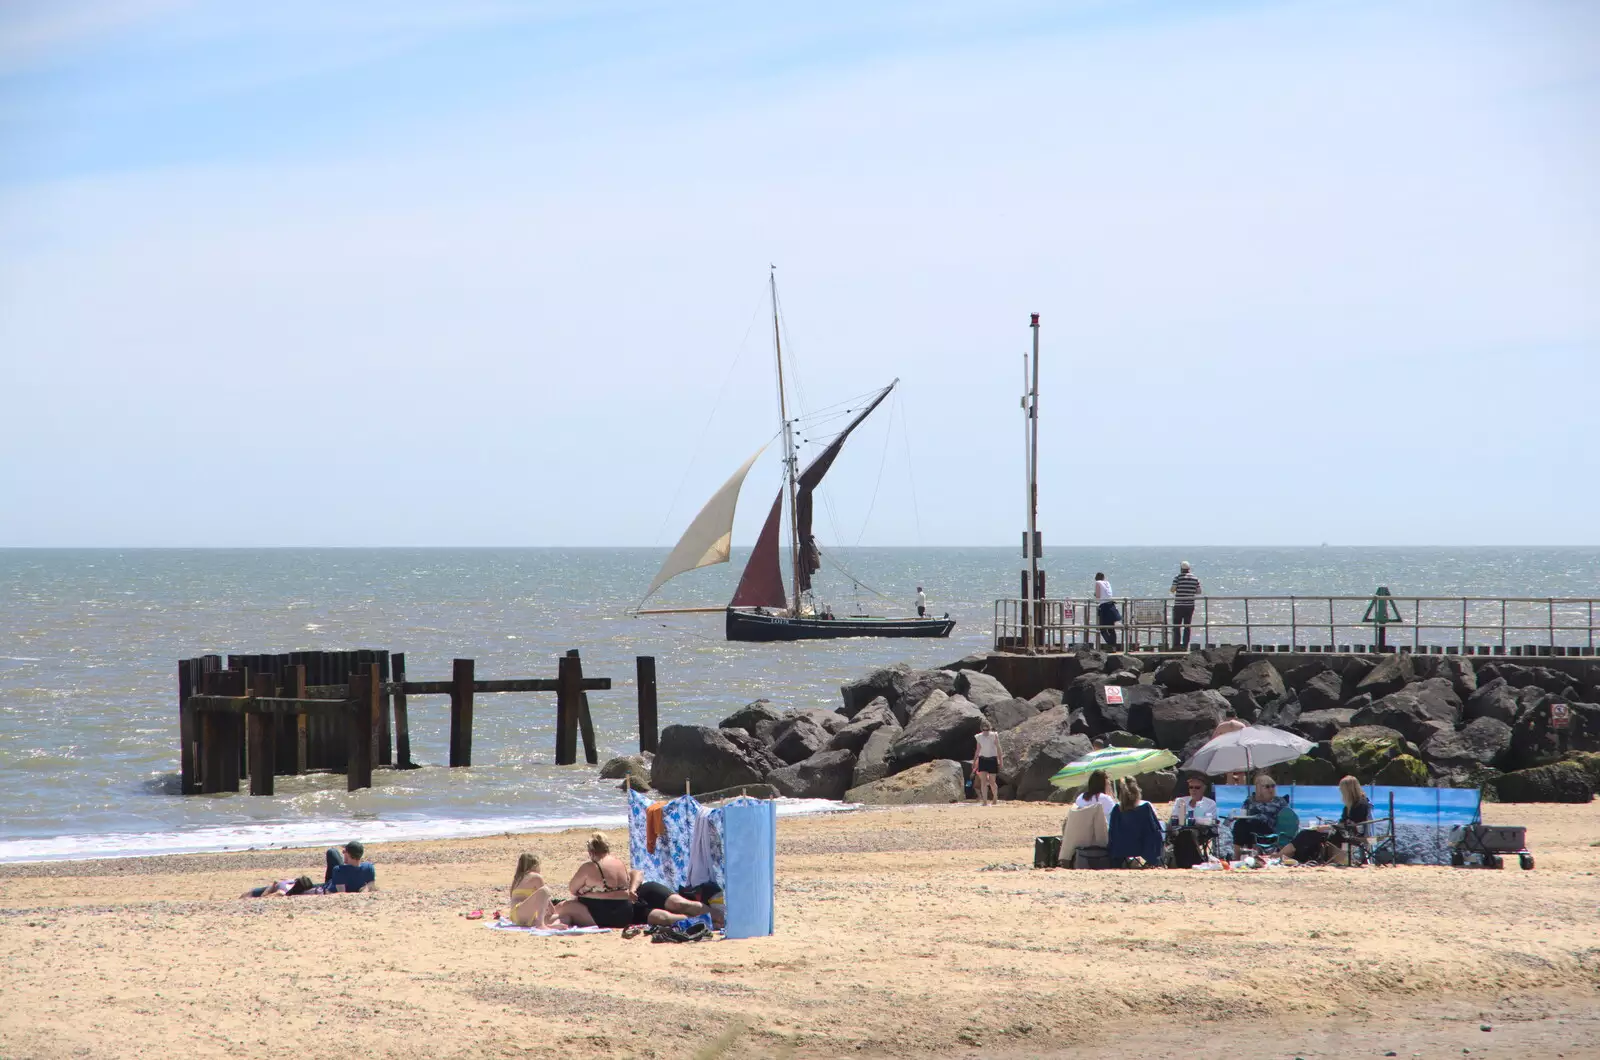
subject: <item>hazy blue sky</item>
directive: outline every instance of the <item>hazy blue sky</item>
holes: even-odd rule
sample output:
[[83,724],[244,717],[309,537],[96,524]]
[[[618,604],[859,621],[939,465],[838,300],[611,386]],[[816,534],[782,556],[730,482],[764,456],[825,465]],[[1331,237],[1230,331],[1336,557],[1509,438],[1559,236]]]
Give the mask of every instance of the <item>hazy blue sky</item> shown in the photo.
[[[1022,523],[1020,376],[1030,311],[1044,315],[1042,528],[1056,544],[1357,543],[1596,543],[1600,372],[1600,6],[1592,3],[1176,2],[690,4],[385,0],[380,3],[7,0],[0,11],[0,545],[670,544],[708,494],[776,428],[765,272],[775,262],[806,408],[820,408],[901,377],[904,387],[836,466],[824,544],[1014,544]],[[748,544],[778,482],[775,449],[752,472],[735,539]]]

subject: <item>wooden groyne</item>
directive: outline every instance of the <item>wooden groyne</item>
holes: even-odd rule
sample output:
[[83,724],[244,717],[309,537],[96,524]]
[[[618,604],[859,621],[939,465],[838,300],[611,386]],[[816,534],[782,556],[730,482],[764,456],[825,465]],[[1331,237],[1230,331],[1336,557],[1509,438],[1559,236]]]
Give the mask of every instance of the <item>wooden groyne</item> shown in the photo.
[[[480,694],[554,693],[556,697],[556,765],[575,765],[580,735],[588,764],[597,764],[598,749],[587,693],[612,689],[611,678],[585,677],[578,649],[559,657],[556,677],[478,680],[474,659],[454,659],[449,680],[407,680],[405,653],[366,649],[249,655],[206,655],[179,661],[180,790],[185,794],[237,792],[247,776],[251,795],[274,795],[274,777],[320,770],[345,773],[348,791],[371,786],[374,767],[412,768],[410,740],[410,698],[441,694],[449,697],[450,767],[471,766],[475,697]],[[637,660],[640,750],[654,751],[657,737],[655,658],[641,655]]]

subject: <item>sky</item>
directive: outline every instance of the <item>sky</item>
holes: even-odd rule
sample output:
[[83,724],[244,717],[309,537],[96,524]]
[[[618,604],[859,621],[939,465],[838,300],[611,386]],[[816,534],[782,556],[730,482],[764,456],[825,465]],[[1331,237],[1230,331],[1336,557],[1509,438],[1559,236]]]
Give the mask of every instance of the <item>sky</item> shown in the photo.
[[[1593,544],[1599,540],[1600,244],[1600,5],[1578,2],[908,2],[783,5],[480,0],[246,4],[173,0],[5,0],[0,28],[0,546],[670,545],[704,500],[778,428],[767,278],[775,265],[792,400],[822,415],[898,378],[896,394],[862,427],[829,477],[820,529],[824,545],[1015,545],[1025,522],[1021,370],[1030,313],[1041,313],[1040,528],[1054,544]],[[769,446],[750,475],[734,542],[751,542],[780,479],[779,446]]]

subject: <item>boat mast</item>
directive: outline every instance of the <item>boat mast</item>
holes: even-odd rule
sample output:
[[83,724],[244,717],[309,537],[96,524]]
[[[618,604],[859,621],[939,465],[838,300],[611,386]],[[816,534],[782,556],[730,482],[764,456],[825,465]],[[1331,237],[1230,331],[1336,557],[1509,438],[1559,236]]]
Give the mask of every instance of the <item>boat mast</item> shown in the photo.
[[797,518],[797,456],[795,451],[792,424],[787,414],[782,359],[780,330],[775,287],[775,264],[769,270],[769,292],[771,303],[780,415],[784,441],[785,473],[789,498],[789,523],[791,547],[793,597],[792,616],[800,617],[800,563]]

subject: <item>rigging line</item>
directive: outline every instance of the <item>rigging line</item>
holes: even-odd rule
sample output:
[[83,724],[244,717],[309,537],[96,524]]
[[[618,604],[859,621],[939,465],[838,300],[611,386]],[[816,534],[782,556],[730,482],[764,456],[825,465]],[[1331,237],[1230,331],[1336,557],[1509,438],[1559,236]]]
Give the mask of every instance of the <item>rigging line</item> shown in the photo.
[[858,548],[868,526],[875,505],[881,483],[892,438],[895,412],[899,404],[899,398],[896,394],[889,411],[889,421],[886,426],[885,441],[872,497],[863,520],[861,532],[858,536],[856,544]]
[[922,546],[922,541],[920,527],[920,516],[918,508],[915,485],[913,464],[909,442],[908,422],[910,418],[909,409],[904,400],[903,391],[897,396],[901,402],[902,415],[901,420],[902,435],[907,461],[907,474],[911,489],[911,495],[918,548]]
[[863,588],[884,600],[893,601],[892,597],[863,582],[831,555],[825,557],[836,568],[847,576],[857,588]]
[[748,339],[761,310],[759,299],[735,357],[720,386],[715,400],[692,451],[690,460],[684,470],[662,522],[652,543],[653,547],[660,544],[661,536],[670,520],[714,418],[733,375],[747,349]]

